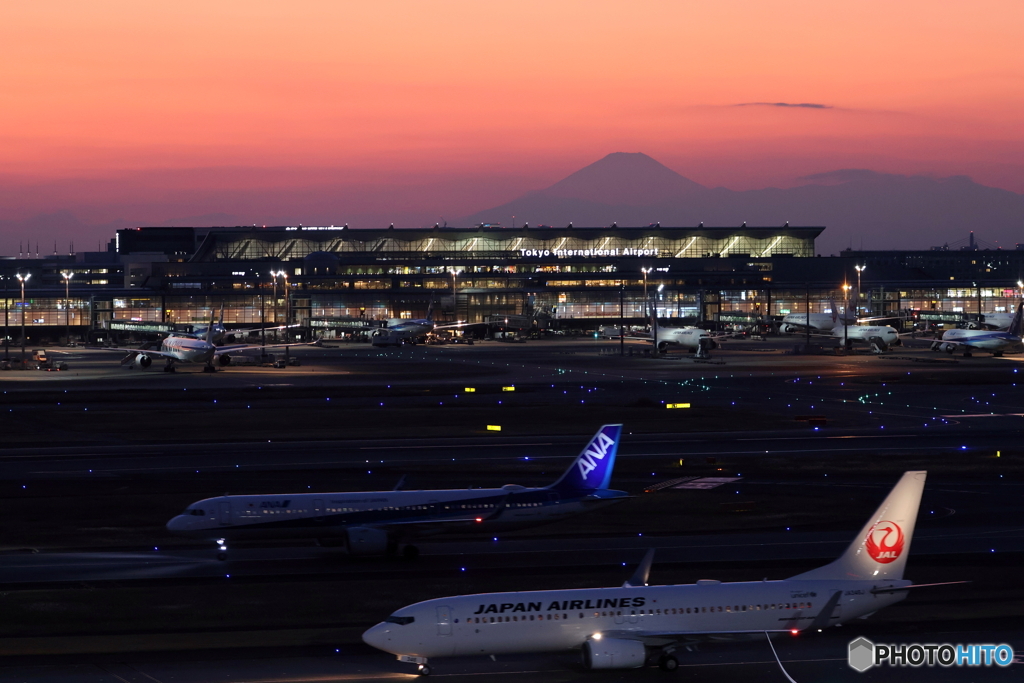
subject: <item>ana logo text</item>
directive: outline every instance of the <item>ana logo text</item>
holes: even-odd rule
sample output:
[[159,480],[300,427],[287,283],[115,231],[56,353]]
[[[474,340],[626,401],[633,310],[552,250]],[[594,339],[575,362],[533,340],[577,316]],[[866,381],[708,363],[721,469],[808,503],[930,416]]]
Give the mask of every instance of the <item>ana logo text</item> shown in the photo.
[[602,431],[595,438],[578,460],[578,464],[582,478],[586,480],[589,473],[597,469],[597,461],[603,460],[608,455],[608,449],[616,442]]

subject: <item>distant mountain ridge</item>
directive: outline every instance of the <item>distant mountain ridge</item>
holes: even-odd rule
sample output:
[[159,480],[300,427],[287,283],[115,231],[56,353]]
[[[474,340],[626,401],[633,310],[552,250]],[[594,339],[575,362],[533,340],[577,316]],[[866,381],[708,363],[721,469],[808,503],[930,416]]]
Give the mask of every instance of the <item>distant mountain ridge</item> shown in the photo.
[[971,229],[986,241],[1010,249],[1024,240],[1024,195],[975,183],[966,176],[934,178],[881,173],[865,169],[841,169],[803,177],[807,184],[787,189],[771,188],[743,191],[704,187],[643,154],[613,153],[543,190],[533,191],[498,207],[475,213],[460,220],[458,224],[507,223],[513,214],[517,223],[588,226],[660,224],[678,226],[704,224],[709,226],[748,225],[825,225],[826,229],[817,243],[819,253],[836,253],[848,246],[872,249],[923,249],[964,238]]

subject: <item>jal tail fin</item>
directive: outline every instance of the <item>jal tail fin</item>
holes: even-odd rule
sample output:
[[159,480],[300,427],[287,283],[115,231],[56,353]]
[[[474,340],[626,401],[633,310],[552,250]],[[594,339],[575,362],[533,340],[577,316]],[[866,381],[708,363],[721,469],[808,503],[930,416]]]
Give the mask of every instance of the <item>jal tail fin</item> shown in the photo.
[[221,328],[223,328],[224,320],[224,309],[225,307],[223,301],[222,303],[220,312],[219,323]]
[[622,424],[610,424],[601,427],[572,464],[558,480],[548,488],[563,493],[576,493],[608,489],[620,439],[622,428]]
[[1016,311],[1007,330],[1008,334],[1019,338],[1022,337],[1022,332],[1024,332],[1024,300],[1018,306]]
[[902,477],[841,557],[825,566],[791,577],[795,579],[824,580],[902,580],[926,478],[926,471],[907,471]]

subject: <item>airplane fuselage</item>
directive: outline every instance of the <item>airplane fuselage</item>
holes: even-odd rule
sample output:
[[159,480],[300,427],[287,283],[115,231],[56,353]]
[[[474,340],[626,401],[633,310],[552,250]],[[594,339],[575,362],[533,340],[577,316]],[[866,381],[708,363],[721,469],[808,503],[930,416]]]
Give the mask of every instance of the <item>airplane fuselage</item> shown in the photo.
[[411,320],[389,319],[386,327],[375,330],[371,335],[371,345],[376,346],[399,345],[406,340],[414,340],[425,336],[434,330],[435,325],[433,321],[425,319]]
[[780,332],[784,334],[791,333],[795,333],[805,331],[809,326],[812,330],[825,331],[831,331],[836,325],[839,318],[831,313],[827,314],[815,313],[790,313],[785,316],[780,324]]
[[[606,499],[599,494],[568,497],[546,488],[528,488],[509,485],[498,489],[283,494],[267,496],[225,496],[197,501],[167,523],[168,530],[176,534],[207,539],[327,538],[344,536],[347,529],[364,526],[386,528],[401,536],[403,525],[408,525],[408,536],[427,535],[448,530],[495,532],[542,524],[600,507],[626,496],[610,491]],[[436,528],[424,529],[431,522],[437,522]]]
[[717,347],[717,345],[708,331],[700,328],[659,328],[657,334],[657,340],[659,347],[665,344],[677,345],[690,350],[695,350],[699,348],[701,344],[701,340],[705,340],[705,346],[712,349]]
[[972,348],[1002,354],[1014,354],[1024,352],[1024,344],[1020,338],[1005,332],[986,330],[952,329],[945,331],[939,343],[948,342],[958,342],[957,346],[968,346]]
[[[906,592],[872,593],[872,589],[911,585],[908,580],[791,580],[730,583],[703,581],[698,584],[480,594],[428,600],[399,609],[388,620],[371,627],[363,636],[365,642],[386,652],[427,658],[449,656],[554,651],[580,648],[589,638],[644,637],[660,632],[676,635],[759,633],[766,631],[801,630],[810,626],[837,590],[842,593],[838,603],[820,626],[844,622],[873,612],[902,600]],[[413,618],[405,625],[391,620],[398,618]]]
[[[178,362],[193,363],[208,363],[211,359],[216,350],[215,346],[203,339],[196,339],[185,337],[170,336],[161,341],[161,351],[173,355]],[[143,350],[140,355],[146,355]]]

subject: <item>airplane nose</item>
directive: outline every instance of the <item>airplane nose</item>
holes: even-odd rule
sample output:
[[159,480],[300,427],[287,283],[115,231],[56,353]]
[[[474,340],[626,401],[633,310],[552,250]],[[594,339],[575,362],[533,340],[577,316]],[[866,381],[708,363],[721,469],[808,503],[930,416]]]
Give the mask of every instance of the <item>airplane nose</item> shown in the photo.
[[188,521],[184,515],[178,515],[171,519],[166,525],[167,531],[174,533],[186,531],[188,528]]
[[390,640],[389,634],[390,630],[385,623],[380,623],[370,628],[363,633],[362,638],[365,643],[373,647],[381,650],[390,652],[389,646]]

